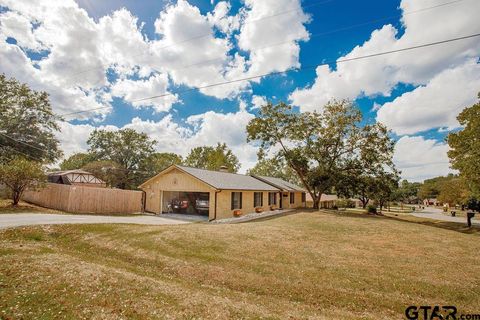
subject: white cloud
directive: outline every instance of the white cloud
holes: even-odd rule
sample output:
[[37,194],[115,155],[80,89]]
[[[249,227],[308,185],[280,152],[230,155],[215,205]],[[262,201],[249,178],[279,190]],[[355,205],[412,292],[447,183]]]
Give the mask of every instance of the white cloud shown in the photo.
[[[157,141],[157,152],[173,152],[185,156],[195,147],[204,145],[213,146],[220,142],[225,142],[241,162],[241,172],[244,172],[255,165],[257,149],[255,146],[246,143],[246,133],[245,128],[248,122],[255,116],[240,107],[237,112],[221,113],[211,111],[189,117],[184,124],[175,123],[171,115],[167,115],[159,121],[143,120],[139,118],[133,118],[131,122],[121,128],[131,128],[147,134]],[[76,125],[68,123],[61,123],[61,133],[56,136],[60,139],[62,149],[65,150],[65,157],[75,152],[80,152],[88,150],[86,142],[90,133],[96,128],[91,125]],[[99,126],[98,129],[117,130],[120,128],[113,126]]]
[[14,38],[19,46],[30,50],[37,51],[41,50],[43,47],[41,43],[36,39],[33,33],[32,26],[30,20],[19,14],[11,11],[8,11],[0,15],[0,35],[5,38],[9,37]]
[[412,134],[433,128],[444,127],[451,129],[459,126],[456,117],[460,111],[476,102],[477,98],[477,94],[480,89],[480,66],[474,59],[458,67],[445,70],[434,77],[425,86],[421,86],[410,92],[405,93],[391,102],[385,104],[378,110],[377,117],[377,121],[382,122],[399,135],[408,134]]
[[402,172],[402,178],[411,181],[420,181],[437,176],[443,176],[453,172],[449,167],[449,160],[447,154],[449,149],[448,145],[444,143],[440,143],[435,140],[425,138],[417,136],[404,136],[398,140],[395,146],[394,161],[397,166]]
[[156,95],[168,94],[167,88],[168,86],[168,78],[166,74],[156,74],[145,80],[137,80],[123,79],[114,84],[111,89],[112,96],[122,97],[126,101],[130,103],[135,107],[153,106],[157,112],[169,111],[172,105],[178,101],[178,95],[171,95],[159,98],[137,101],[140,99]]
[[[311,86],[296,90],[290,95],[290,99],[294,105],[300,106],[302,111],[311,110],[320,110],[325,103],[332,98],[348,98],[353,99],[364,94],[368,96],[379,94],[389,96],[393,88],[399,83],[407,83],[415,85],[421,85],[427,82],[434,76],[446,68],[461,65],[467,60],[477,57],[480,53],[480,44],[477,39],[469,39],[446,44],[367,59],[347,62],[338,64],[336,70],[332,70],[326,66],[318,67],[316,80]],[[405,30],[401,37],[396,37],[398,32],[392,25],[386,25],[372,33],[370,39],[361,45],[357,46],[349,53],[339,59],[350,58],[422,44],[472,34],[480,25],[476,12],[480,11],[480,1],[465,1],[454,4],[412,14],[404,14],[402,20]],[[403,0],[400,6],[404,12],[414,12],[430,6],[441,4],[438,0],[423,1]]]
[[265,96],[252,95],[252,110],[254,109],[258,109],[267,104],[267,100]]
[[[243,60],[238,57],[229,57],[228,51],[232,48],[227,39],[216,38],[211,23],[206,15],[202,15],[199,9],[184,0],[179,0],[175,5],[171,5],[161,12],[159,17],[155,22],[155,28],[157,33],[162,36],[161,40],[152,42],[151,50],[152,54],[151,64],[169,73],[173,81],[177,84],[183,84],[192,87],[199,87],[214,83],[224,82],[244,72]],[[226,98],[231,97],[247,86],[249,83],[235,83],[231,85],[216,87],[215,89],[201,90],[205,94],[212,95],[219,98]]]
[[266,0],[262,1],[246,0],[245,3],[246,8],[243,12],[244,16],[238,37],[238,43],[240,48],[250,52],[250,58],[248,62],[249,70],[249,75],[256,75],[276,71],[284,71],[290,68],[300,66],[299,58],[300,48],[298,42],[309,40],[309,34],[304,25],[310,21],[310,17],[304,13],[299,0]]

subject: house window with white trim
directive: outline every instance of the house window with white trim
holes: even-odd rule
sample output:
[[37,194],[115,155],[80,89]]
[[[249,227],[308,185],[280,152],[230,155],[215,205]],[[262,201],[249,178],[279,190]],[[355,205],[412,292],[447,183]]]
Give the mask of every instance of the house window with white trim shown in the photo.
[[261,192],[254,192],[254,207],[262,207],[263,205],[263,193]]

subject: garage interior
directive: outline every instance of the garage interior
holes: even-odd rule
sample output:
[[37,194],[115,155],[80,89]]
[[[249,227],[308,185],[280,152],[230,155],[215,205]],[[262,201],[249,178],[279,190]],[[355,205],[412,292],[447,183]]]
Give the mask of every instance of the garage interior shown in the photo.
[[191,192],[169,191],[163,191],[162,213],[179,213],[193,215],[198,215],[209,216],[209,208],[210,196],[208,192]]

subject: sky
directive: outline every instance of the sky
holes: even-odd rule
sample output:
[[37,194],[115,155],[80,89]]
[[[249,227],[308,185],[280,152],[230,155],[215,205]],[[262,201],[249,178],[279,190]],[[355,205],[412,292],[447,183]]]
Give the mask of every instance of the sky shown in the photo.
[[[88,136],[96,128],[111,130],[131,128],[148,134],[157,141],[158,152],[173,152],[186,156],[192,147],[225,142],[240,159],[242,173],[256,164],[258,147],[255,143],[247,143],[245,127],[266,101],[290,103],[298,112],[319,111],[330,99],[352,99],[362,111],[365,123],[381,122],[389,128],[396,142],[394,160],[404,179],[419,181],[451,172],[445,139],[449,132],[460,129],[456,117],[462,109],[475,103],[480,89],[480,36],[418,49],[341,63],[337,61],[480,33],[480,0],[404,0],[400,1],[308,0],[248,0],[236,1],[198,0],[159,1],[109,0],[0,0],[0,72],[28,84],[34,89],[49,92],[53,110],[66,120],[60,123],[61,131],[57,135],[66,156],[86,150]],[[198,88],[230,81],[234,82],[202,89]]]

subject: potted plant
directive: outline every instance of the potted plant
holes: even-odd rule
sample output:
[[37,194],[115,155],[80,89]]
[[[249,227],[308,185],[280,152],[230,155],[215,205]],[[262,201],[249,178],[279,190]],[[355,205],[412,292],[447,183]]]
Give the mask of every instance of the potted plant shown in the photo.
[[240,210],[234,210],[233,214],[234,214],[235,217],[238,217],[242,215],[242,211]]
[[256,213],[260,213],[263,212],[263,208],[261,207],[256,207],[255,210]]

